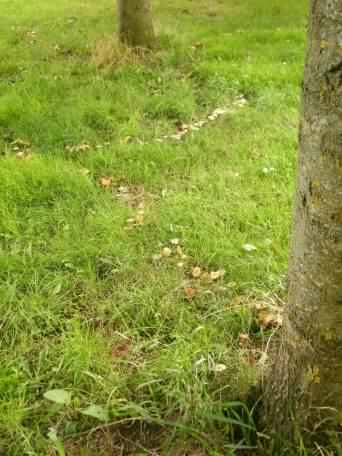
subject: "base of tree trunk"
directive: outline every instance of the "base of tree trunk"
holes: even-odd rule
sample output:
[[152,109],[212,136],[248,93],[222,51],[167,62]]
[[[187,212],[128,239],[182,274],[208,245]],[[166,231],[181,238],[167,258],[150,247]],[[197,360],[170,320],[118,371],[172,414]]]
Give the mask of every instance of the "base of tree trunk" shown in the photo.
[[150,0],[118,0],[119,24],[119,39],[121,43],[131,47],[150,48],[154,47],[156,38],[155,35],[152,18],[152,13]]
[[293,237],[289,267],[289,292],[279,350],[274,358],[265,394],[265,421],[273,436],[294,442],[313,430],[317,433],[326,429],[334,430],[342,424],[342,51],[342,0],[311,0],[309,38],[303,88],[303,105],[299,138],[300,148]]

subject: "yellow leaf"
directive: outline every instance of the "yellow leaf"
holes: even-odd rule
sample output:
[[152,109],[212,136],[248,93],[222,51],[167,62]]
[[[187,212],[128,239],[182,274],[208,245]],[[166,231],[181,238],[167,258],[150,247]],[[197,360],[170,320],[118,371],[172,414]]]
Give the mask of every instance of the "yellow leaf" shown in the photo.
[[166,257],[170,257],[172,254],[172,250],[170,248],[166,247],[164,247],[162,251],[162,256]]
[[192,277],[195,278],[199,278],[201,276],[202,272],[201,268],[197,266],[192,269]]
[[109,176],[104,176],[106,177],[101,177],[99,180],[100,185],[104,188],[108,188],[112,186],[113,182],[113,178]]

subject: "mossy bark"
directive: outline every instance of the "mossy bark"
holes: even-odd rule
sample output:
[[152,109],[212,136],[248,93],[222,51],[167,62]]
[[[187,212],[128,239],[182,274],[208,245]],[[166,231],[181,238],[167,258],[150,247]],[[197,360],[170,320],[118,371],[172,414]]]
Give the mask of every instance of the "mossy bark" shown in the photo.
[[327,425],[342,423],[342,0],[311,0],[309,39],[304,78],[303,97],[303,111],[301,117],[299,166],[295,208],[294,229],[289,269],[289,295],[279,352],[274,360],[265,394],[265,419],[270,429],[293,440],[296,428],[301,433],[306,429],[323,422]]
[[151,48],[155,41],[155,36],[152,18],[151,0],[118,0],[119,26],[119,37],[120,41],[132,47]]

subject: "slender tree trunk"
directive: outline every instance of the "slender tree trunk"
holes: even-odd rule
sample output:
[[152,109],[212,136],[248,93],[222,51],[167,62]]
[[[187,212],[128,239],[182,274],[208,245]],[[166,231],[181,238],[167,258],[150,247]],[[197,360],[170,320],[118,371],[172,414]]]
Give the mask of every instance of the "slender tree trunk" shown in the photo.
[[149,48],[153,46],[155,38],[152,16],[151,0],[118,0],[119,24],[119,37],[120,41],[130,46],[135,47]]
[[293,239],[289,270],[289,294],[279,354],[275,358],[265,396],[265,420],[273,430],[292,439],[296,429],[301,432],[313,424],[318,425],[323,419],[331,418],[334,423],[342,423],[342,0],[311,0],[309,40],[304,79],[303,104],[300,132],[300,152]]

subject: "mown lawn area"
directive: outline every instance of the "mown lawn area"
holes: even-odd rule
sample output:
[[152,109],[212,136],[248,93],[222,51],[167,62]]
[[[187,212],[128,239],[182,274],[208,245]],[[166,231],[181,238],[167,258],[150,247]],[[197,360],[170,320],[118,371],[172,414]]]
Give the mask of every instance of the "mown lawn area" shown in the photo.
[[[1,0],[0,31],[0,318],[1,336],[0,395],[0,454],[11,456],[34,455],[113,455],[119,454],[204,455],[240,455],[239,448],[257,446],[251,395],[262,376],[267,337],[275,328],[258,320],[257,309],[280,303],[286,292],[286,271],[297,146],[298,113],[305,44],[307,0],[155,0],[154,15],[160,43],[155,51],[136,54],[115,44],[116,14],[113,0]],[[43,395],[54,389],[67,391],[66,405],[53,403]]]

